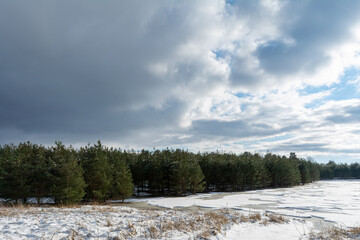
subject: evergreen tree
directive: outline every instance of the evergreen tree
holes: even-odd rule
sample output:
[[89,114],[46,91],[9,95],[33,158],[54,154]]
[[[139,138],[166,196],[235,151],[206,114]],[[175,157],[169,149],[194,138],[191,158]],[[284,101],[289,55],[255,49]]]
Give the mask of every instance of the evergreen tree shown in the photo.
[[52,193],[55,199],[55,203],[60,204],[75,204],[81,201],[85,194],[85,182],[83,176],[83,170],[77,158],[76,159],[76,154],[73,148],[67,148],[60,142],[55,142],[55,146],[52,148],[52,152],[51,157],[53,164],[53,168],[52,170],[54,178],[53,179],[53,186]]
[[108,159],[107,154],[107,150],[102,145],[99,140],[98,143],[93,146],[88,146],[80,149],[80,157],[83,169],[84,169],[84,179],[86,184],[85,193],[85,198],[90,199],[101,202],[105,201],[109,196],[110,192],[112,177],[112,167]]
[[[16,201],[21,200],[26,203],[29,193],[28,169],[25,163],[25,158],[26,154],[24,154],[26,148],[21,147],[22,153],[20,157],[19,151],[19,147],[12,145],[6,145],[1,149],[0,162],[1,166],[0,187],[0,191],[1,197],[7,199]],[[22,144],[18,145],[22,146]]]
[[200,166],[196,160],[197,159],[191,159],[191,161],[189,164],[189,168],[188,173],[189,175],[190,189],[192,193],[201,192],[203,192],[205,188],[204,174],[203,174]]
[[265,163],[259,154],[258,155],[257,153],[253,155],[252,160],[256,171],[254,179],[254,184],[253,184],[256,189],[259,188],[265,188],[269,186],[270,182],[269,175],[267,170],[265,166]]
[[311,182],[314,181],[316,181],[320,179],[320,165],[316,163],[310,158],[309,158],[307,162],[308,162],[309,171],[310,175]]
[[306,162],[303,160],[302,160],[299,165],[299,168],[301,177],[301,181],[303,184],[310,183],[311,181],[309,169]]
[[110,156],[111,157],[109,157],[113,167],[113,172],[111,186],[111,194],[112,198],[119,198],[124,202],[125,199],[133,195],[133,191],[134,187],[132,179],[131,171],[127,163],[126,162],[125,155],[121,153],[122,152],[115,150],[117,151],[111,151]]
[[140,191],[145,191],[147,177],[146,176],[145,172],[147,161],[149,157],[148,156],[144,156],[144,151],[141,151],[141,153],[137,155],[133,152],[124,152],[126,159],[128,160],[132,175],[134,184],[136,188],[136,191],[139,195]]
[[172,187],[178,196],[179,196],[185,193],[189,187],[189,183],[188,178],[189,180],[188,165],[187,167],[188,162],[185,156],[184,152],[178,149],[173,153],[174,159],[174,163],[172,166],[172,177],[171,181],[172,183]]
[[28,154],[26,161],[26,165],[28,165],[28,171],[29,177],[28,175],[29,187],[29,195],[36,198],[38,204],[40,204],[42,198],[49,196],[51,185],[51,181],[52,177],[50,171],[51,166],[48,160],[47,151],[44,146],[40,146],[35,144],[32,144],[28,142],[26,147],[32,150]]
[[350,168],[351,176],[355,178],[360,178],[360,167],[359,163],[354,163],[350,165]]

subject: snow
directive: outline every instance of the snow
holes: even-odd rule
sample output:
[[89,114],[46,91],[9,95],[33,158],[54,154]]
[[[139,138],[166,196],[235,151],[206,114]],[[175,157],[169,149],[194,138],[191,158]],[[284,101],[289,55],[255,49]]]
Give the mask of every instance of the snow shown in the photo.
[[271,189],[252,191],[237,193],[230,193],[221,194],[215,193],[195,195],[178,198],[153,198],[146,200],[149,204],[168,208],[197,206],[201,207],[218,209],[221,208],[229,208],[243,210],[244,212],[261,210],[273,212],[291,217],[306,218],[316,218],[323,219],[328,222],[332,222],[345,227],[352,227],[360,225],[360,180],[346,180],[338,181],[321,181],[303,186],[299,186],[291,188]]
[[[308,234],[313,231],[325,227],[330,223],[346,228],[360,225],[360,181],[355,179],[350,181],[321,181],[311,184],[292,188],[259,190],[239,193],[219,193],[201,194],[184,197],[143,198],[127,200],[127,206],[114,204],[101,206],[91,205],[64,208],[52,207],[18,207],[12,208],[4,207],[0,208],[0,239],[118,239],[146,239],[151,237],[173,239],[187,239],[198,238],[206,221],[196,219],[203,219],[207,212],[212,211],[225,212],[230,219],[241,214],[247,215],[259,212],[262,217],[262,221],[230,221],[224,224],[216,236],[208,236],[212,239],[308,239]],[[288,222],[284,223],[265,222],[271,212],[287,216]],[[152,210],[132,207],[147,203],[153,205],[165,207],[165,209]],[[166,224],[171,223],[180,227],[165,228]],[[207,208],[202,210],[193,206]],[[155,229],[152,233],[151,228]]]
[[[147,239],[151,236],[158,238],[178,239],[199,238],[204,229],[214,229],[217,224],[211,225],[215,220],[204,220],[208,211],[187,211],[165,210],[144,210],[120,206],[84,206],[72,208],[39,207],[11,208],[3,208],[0,212],[0,239],[105,239]],[[238,223],[230,221],[223,225],[218,235],[209,237],[215,239],[238,239],[239,234],[242,236],[249,236],[255,232],[259,239],[267,233],[276,234],[285,234],[289,236],[298,238],[309,231],[298,231],[297,228],[302,229],[306,225],[307,229],[311,229],[311,223],[301,222],[297,220],[291,219],[289,223],[277,224],[269,222],[265,225],[259,221],[246,221]],[[236,211],[232,212],[223,210],[223,212],[218,211],[217,213],[232,217],[238,216],[240,218]],[[170,221],[172,227],[165,227]],[[269,218],[266,216],[262,216],[262,220]],[[152,226],[155,230],[151,232]],[[210,226],[206,224],[210,222]]]
[[306,223],[298,221],[292,221],[287,224],[273,224],[264,226],[260,224],[241,224],[235,225],[230,229],[223,234],[219,234],[215,239],[256,239],[279,240],[302,239],[308,239],[308,235],[312,228],[313,227],[311,223]]

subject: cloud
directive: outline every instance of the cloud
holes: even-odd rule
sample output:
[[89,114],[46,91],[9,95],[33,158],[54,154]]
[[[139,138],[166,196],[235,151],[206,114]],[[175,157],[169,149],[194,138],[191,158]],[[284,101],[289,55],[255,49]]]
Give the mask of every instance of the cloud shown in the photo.
[[[288,1],[282,0],[248,1],[139,1],[77,2],[66,0],[62,1],[1,1],[0,6],[0,110],[0,144],[28,140],[49,144],[58,139],[70,144],[79,145],[99,139],[113,146],[122,146],[131,148],[178,147],[190,148],[195,151],[222,149],[236,151],[272,149],[284,153],[291,149],[310,155],[333,154],[350,154],[353,160],[357,153],[349,138],[359,140],[355,131],[359,131],[358,98],[346,101],[335,95],[334,84],[339,84],[346,69],[360,65],[359,5],[359,1]],[[311,93],[303,90],[310,86],[328,87]]]
[[[0,27],[3,33],[1,44],[1,99],[1,127],[6,128],[15,128],[27,132],[47,132],[51,135],[56,132],[82,134],[98,134],[109,129],[122,134],[126,128],[143,128],[153,116],[163,118],[159,122],[176,125],[180,118],[174,120],[175,112],[183,110],[187,100],[195,95],[212,91],[225,70],[208,54],[212,33],[211,29],[201,29],[203,24],[213,22],[212,18],[221,10],[221,2],[214,2],[205,9],[201,3],[179,2],[164,2],[142,3],[134,1],[99,3],[83,3],[70,1],[37,3],[4,1],[1,5],[3,20]],[[166,70],[162,74],[154,73],[153,66],[163,66]],[[199,48],[201,42],[203,49]]]

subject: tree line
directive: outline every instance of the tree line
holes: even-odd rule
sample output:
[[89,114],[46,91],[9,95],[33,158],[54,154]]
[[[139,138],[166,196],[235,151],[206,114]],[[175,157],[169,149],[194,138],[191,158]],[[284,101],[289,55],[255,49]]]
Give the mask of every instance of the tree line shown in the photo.
[[321,179],[349,179],[353,178],[360,179],[360,164],[358,163],[354,163],[350,164],[344,163],[337,164],[333,161],[330,161],[326,164],[322,164],[320,169]]
[[0,198],[11,200],[16,202],[20,201],[25,203],[31,198],[35,198],[39,204],[43,198],[52,198],[56,204],[69,204],[78,203],[83,200],[91,200],[101,202],[113,198],[125,200],[124,199],[133,195],[133,186],[131,172],[121,151],[116,149],[104,147],[100,142],[92,146],[88,145],[77,150],[71,147],[66,147],[60,142],[56,142],[55,146],[47,148],[41,145],[33,144],[29,142],[21,143],[17,146],[12,144],[8,145],[0,146]]
[[12,144],[0,146],[0,198],[16,202],[20,201],[26,203],[31,198],[35,198],[39,204],[43,198],[52,198],[56,204],[71,204],[83,201],[94,201],[101,202],[111,199],[119,199],[123,200],[133,195],[149,194],[154,195],[181,195],[207,191],[241,191],[266,188],[289,187],[322,179],[330,179],[336,177],[360,177],[360,169],[359,164],[337,164],[333,162],[326,164],[319,164],[313,161],[298,158],[295,153],[290,153],[289,157],[268,153],[263,156],[259,154],[246,152],[238,154],[216,152],[206,153],[194,153],[180,149],[148,150],[135,151],[110,148],[103,146],[99,140],[97,144],[84,146],[79,149],[68,147],[57,141],[53,147],[46,147],[28,142],[17,145]]

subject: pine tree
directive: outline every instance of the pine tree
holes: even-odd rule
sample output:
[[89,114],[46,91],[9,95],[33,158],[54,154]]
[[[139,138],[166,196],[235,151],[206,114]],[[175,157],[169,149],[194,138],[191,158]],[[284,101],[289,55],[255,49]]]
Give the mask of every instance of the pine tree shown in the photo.
[[109,196],[110,192],[112,177],[112,167],[108,159],[107,149],[103,147],[99,140],[98,143],[93,146],[89,147],[89,146],[80,149],[80,154],[82,166],[84,170],[84,179],[86,184],[85,193],[86,191],[85,198],[90,199],[101,202],[105,201]]
[[301,177],[301,180],[302,184],[310,183],[311,181],[309,169],[307,164],[305,160],[302,160],[301,162],[300,160],[299,169]]
[[141,153],[137,155],[133,152],[124,152],[124,154],[129,164],[132,174],[133,181],[139,195],[140,191],[144,191],[145,186],[146,184],[146,180],[147,180],[145,172],[146,166],[146,157],[143,157],[143,152],[145,151],[141,151]]
[[60,204],[75,204],[81,201],[85,194],[85,182],[83,176],[83,170],[77,158],[74,149],[70,148],[66,148],[61,142],[55,142],[55,145],[52,149],[53,173],[54,176],[53,181],[53,189],[52,193],[55,198],[55,203]]
[[49,196],[51,184],[50,184],[52,176],[51,177],[50,169],[51,167],[47,157],[47,152],[44,146],[40,146],[35,144],[28,143],[27,147],[31,149],[27,158],[26,163],[29,168],[28,172],[29,176],[28,175],[29,181],[29,195],[36,198],[38,204],[40,204],[42,198]]
[[173,159],[172,172],[171,177],[172,187],[178,196],[179,196],[185,193],[189,188],[189,177],[188,168],[187,164],[188,164],[184,151],[177,149],[173,154]]
[[111,191],[110,198],[120,198],[123,202],[127,198],[133,195],[134,191],[134,186],[131,171],[129,166],[127,163],[127,154],[118,150],[111,149],[108,152],[108,156],[110,163],[112,167],[112,174]]
[[6,145],[3,147],[1,156],[2,160],[2,174],[0,184],[0,192],[3,198],[16,201],[16,203],[20,200],[24,203],[26,203],[30,193],[29,176],[29,169],[28,158],[31,154],[31,148],[29,143],[20,143],[17,147],[13,145]]
[[115,160],[117,161],[113,162],[114,166],[114,170],[112,180],[112,193],[113,197],[118,198],[119,198],[124,202],[125,199],[132,196],[134,191],[134,185],[133,185],[131,172],[129,167],[126,163],[124,159],[117,159]]
[[19,148],[13,145],[6,145],[1,149],[0,162],[1,166],[0,179],[0,196],[5,199],[17,201],[21,198],[25,204],[28,196],[29,188],[28,181],[27,170],[22,157],[19,156]]
[[189,175],[190,189],[192,193],[201,192],[203,192],[205,188],[204,174],[203,174],[200,166],[196,160],[192,158],[192,162],[190,162],[188,171]]

